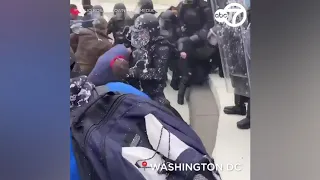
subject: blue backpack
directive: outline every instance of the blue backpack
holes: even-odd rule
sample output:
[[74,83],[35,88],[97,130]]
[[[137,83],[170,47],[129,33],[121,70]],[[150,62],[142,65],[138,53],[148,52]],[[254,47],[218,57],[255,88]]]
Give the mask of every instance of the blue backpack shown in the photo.
[[[102,90],[96,92],[94,100],[83,106],[77,108],[71,111],[71,128],[73,149],[79,172],[82,180],[187,180],[220,180],[220,174],[214,169],[189,169],[196,164],[214,164],[214,161],[206,151],[200,139],[187,123],[177,116],[169,109],[149,99],[131,94],[121,94],[113,92],[106,92]],[[173,165],[181,168],[172,168]]]

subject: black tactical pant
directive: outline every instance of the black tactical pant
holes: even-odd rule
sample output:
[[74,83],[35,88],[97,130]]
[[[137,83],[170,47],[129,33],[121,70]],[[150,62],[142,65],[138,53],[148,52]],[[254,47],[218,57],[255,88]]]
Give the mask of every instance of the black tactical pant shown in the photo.
[[210,61],[209,57],[205,59],[199,58],[197,53],[194,51],[192,52],[187,53],[187,57],[188,58],[184,59],[181,58],[179,66],[183,69],[181,70],[182,76],[178,93],[178,104],[183,104],[183,101],[185,93],[187,88],[193,84],[196,84],[201,85],[206,82],[207,79],[211,69]]
[[178,84],[180,84],[183,73],[184,66],[185,66],[183,61],[184,61],[186,60],[182,60],[179,58],[175,58],[170,61],[170,66],[169,64],[170,69],[172,72],[172,77],[171,84],[178,86],[180,85]]
[[236,95],[235,93],[235,99],[234,97],[235,103],[235,105],[241,107],[245,106],[245,103],[248,103],[247,112],[247,117],[250,118],[250,98],[245,96],[240,95]]

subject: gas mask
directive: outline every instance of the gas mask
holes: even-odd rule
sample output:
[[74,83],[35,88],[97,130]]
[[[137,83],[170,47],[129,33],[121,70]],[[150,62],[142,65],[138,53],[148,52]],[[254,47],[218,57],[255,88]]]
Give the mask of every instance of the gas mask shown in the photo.
[[131,45],[136,48],[139,49],[145,46],[149,43],[150,39],[150,35],[148,30],[146,29],[142,29],[140,30],[133,27],[131,27],[131,32],[130,30],[131,36]]
[[92,24],[95,25],[99,24],[100,23],[98,19],[102,16],[101,15],[100,12],[93,12],[92,11],[91,16],[93,20]]

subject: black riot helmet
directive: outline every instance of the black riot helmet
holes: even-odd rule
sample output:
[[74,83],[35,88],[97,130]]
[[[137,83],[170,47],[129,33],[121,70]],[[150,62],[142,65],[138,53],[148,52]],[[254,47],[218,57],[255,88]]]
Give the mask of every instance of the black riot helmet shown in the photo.
[[178,24],[178,20],[174,13],[170,10],[167,10],[162,13],[161,14],[159,17],[159,24],[161,29],[163,29],[167,30],[172,28],[172,25],[177,24]]
[[152,14],[148,13],[145,13],[136,18],[133,25],[130,30],[131,36],[131,45],[136,48],[141,48],[147,45],[149,42],[154,41],[160,36],[160,29],[159,22],[156,16]]
[[114,13],[114,17],[118,20],[124,20],[126,15],[126,6],[122,3],[116,3],[114,6],[113,11]]
[[92,9],[91,0],[82,0],[82,5],[84,10],[87,12]]
[[92,10],[92,14],[94,17],[95,18],[103,16],[104,12],[104,10],[102,6],[100,5],[95,5],[94,7],[93,5],[91,12]]
[[154,9],[154,8],[152,0],[139,0],[136,8],[136,11],[139,11],[135,13],[141,14],[148,13],[152,14],[156,14],[157,13]]

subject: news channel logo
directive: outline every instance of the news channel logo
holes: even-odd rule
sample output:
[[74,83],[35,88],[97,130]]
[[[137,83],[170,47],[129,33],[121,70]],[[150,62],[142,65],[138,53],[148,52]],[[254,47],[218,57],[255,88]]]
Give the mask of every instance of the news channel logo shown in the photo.
[[[241,4],[237,3],[230,3],[223,9],[219,9],[215,12],[214,17],[216,21],[222,23],[226,23],[228,26],[236,28],[244,24],[247,18],[247,12],[245,8]],[[240,21],[238,20],[241,19]],[[231,18],[231,22],[230,20]]]

